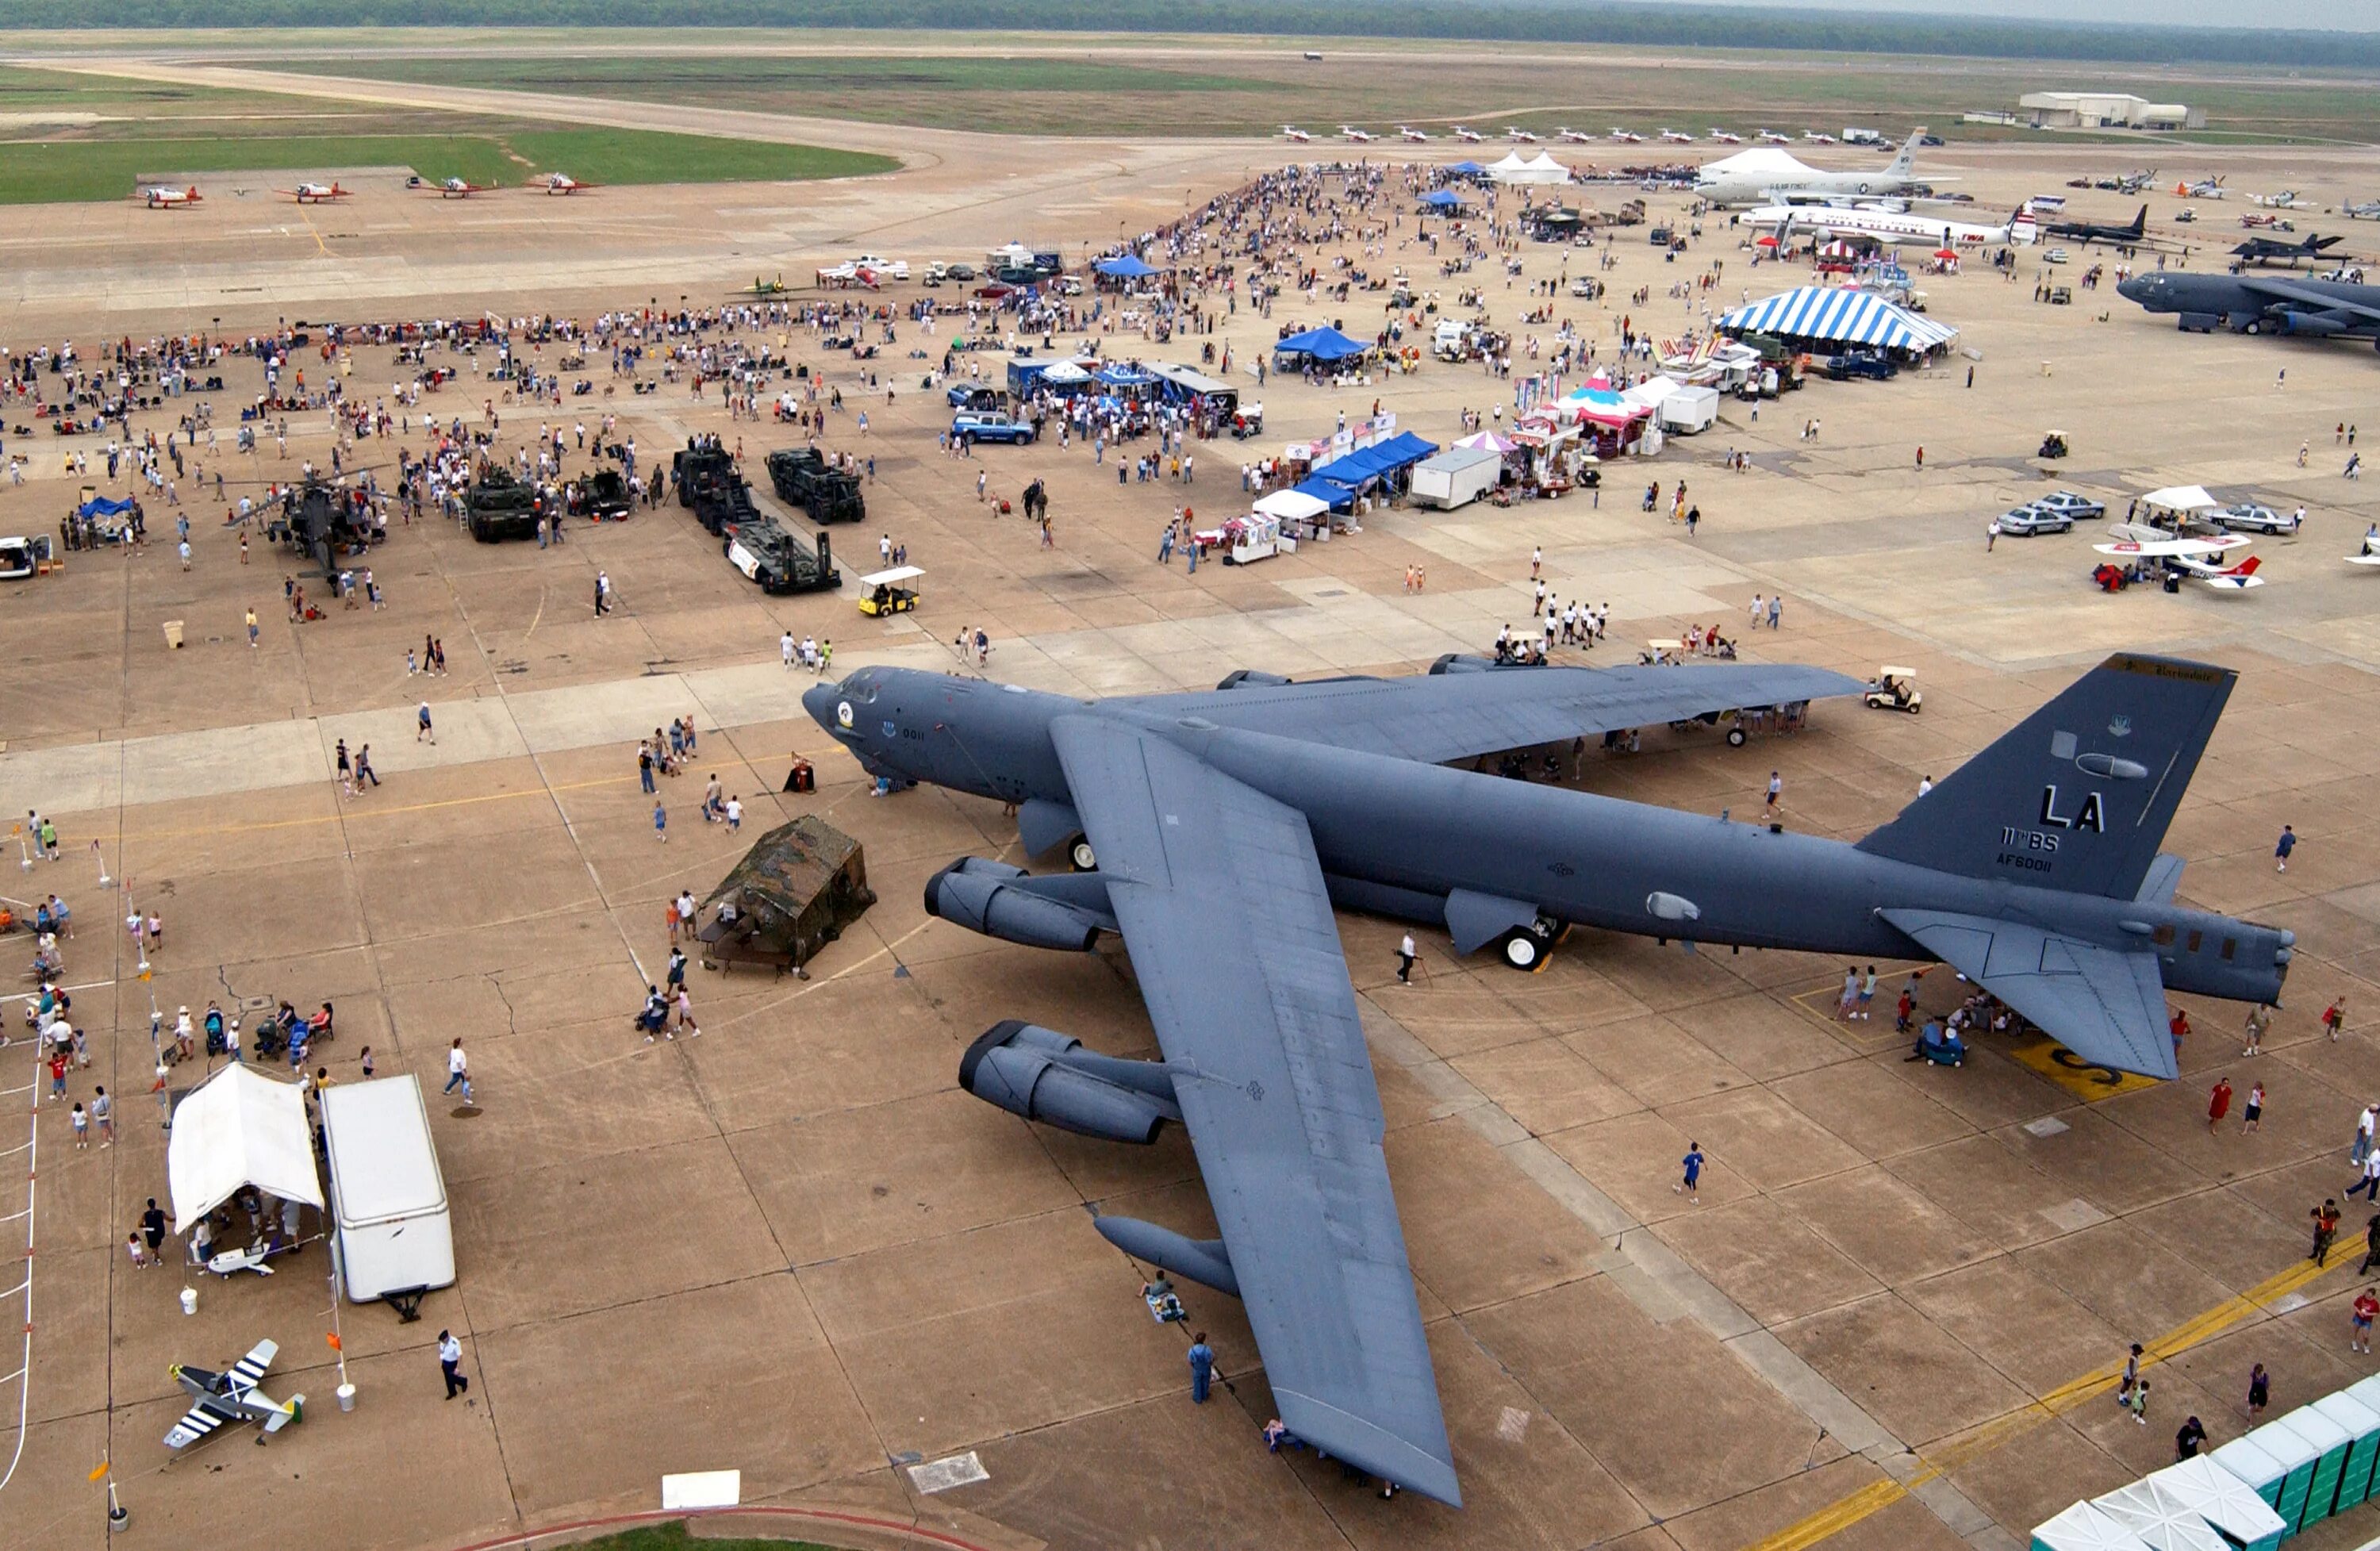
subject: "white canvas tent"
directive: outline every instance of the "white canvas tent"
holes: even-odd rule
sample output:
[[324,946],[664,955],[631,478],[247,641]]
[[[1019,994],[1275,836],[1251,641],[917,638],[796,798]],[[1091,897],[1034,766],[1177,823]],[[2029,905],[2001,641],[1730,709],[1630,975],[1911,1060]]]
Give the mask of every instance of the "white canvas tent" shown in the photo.
[[1257,514],[1281,521],[1308,521],[1330,511],[1330,503],[1312,495],[1293,489],[1275,491],[1255,502],[1252,508]]
[[1524,185],[1548,185],[1568,183],[1570,172],[1542,150],[1533,157],[1524,159],[1514,150],[1485,169],[1488,176],[1498,183]]
[[2193,513],[2216,508],[2220,503],[2202,486],[2192,485],[2162,488],[2140,498],[2140,505],[2181,514]]
[[285,1200],[295,1200],[321,1208],[324,1201],[302,1095],[297,1085],[266,1078],[241,1062],[232,1062],[185,1097],[174,1109],[168,1148],[168,1174],[177,1234],[247,1185]]

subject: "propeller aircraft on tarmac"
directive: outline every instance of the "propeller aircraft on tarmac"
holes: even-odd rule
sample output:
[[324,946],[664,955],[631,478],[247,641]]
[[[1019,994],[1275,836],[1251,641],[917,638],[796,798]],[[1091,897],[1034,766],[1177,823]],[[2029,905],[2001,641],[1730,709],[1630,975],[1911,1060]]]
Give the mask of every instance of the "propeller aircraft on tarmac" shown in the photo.
[[347,197],[353,192],[344,188],[334,181],[329,184],[303,181],[293,188],[273,190],[276,194],[292,196],[298,204],[321,203]]

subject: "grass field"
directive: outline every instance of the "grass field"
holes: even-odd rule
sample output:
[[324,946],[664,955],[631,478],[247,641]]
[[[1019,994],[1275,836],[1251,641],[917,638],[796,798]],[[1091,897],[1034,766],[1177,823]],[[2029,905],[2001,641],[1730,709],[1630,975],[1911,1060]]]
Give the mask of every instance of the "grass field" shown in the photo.
[[515,128],[455,135],[285,134],[0,142],[0,203],[93,202],[125,198],[140,179],[236,171],[330,176],[343,167],[405,166],[431,180],[452,176],[482,184],[515,184],[540,172],[559,170],[589,181],[616,185],[813,179],[887,171],[898,165],[889,158],[819,148],[638,131],[589,128]]
[[1545,134],[1566,123],[1599,134],[1614,125],[1648,134],[1661,127],[1840,131],[1849,123],[1893,130],[1921,122],[1965,139],[2012,139],[2026,131],[1960,124],[1963,110],[2012,107],[2017,94],[2041,86],[2129,91],[2206,107],[2212,138],[2380,142],[2380,95],[2362,81],[2226,71],[2219,79],[2191,80],[2184,72],[2107,73],[2090,67],[2026,67],[1989,61],[1705,53],[1665,60],[1577,55],[1512,55],[1437,41],[1412,41],[1411,58],[1343,56],[1306,63],[1285,50],[1182,52],[1152,45],[1140,64],[1119,61],[1110,50],[1021,55],[737,55],[697,53],[353,55],[326,53],[258,63],[291,70],[717,105],[860,120],[1018,133],[1271,135],[1285,119],[1327,132],[1338,123],[1439,127],[1468,121],[1493,136],[1513,124]]

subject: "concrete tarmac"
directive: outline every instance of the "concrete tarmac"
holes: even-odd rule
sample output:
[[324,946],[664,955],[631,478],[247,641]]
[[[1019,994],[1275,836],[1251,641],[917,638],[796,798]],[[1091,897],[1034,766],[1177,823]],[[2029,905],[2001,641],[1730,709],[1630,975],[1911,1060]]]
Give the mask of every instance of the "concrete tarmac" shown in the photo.
[[[2108,286],[2030,301],[2036,249],[2014,280],[1925,277],[1928,308],[1979,354],[1890,383],[1814,383],[1656,458],[1606,469],[1602,501],[1371,513],[1358,532],[1249,568],[1160,568],[1155,539],[1174,508],[1235,509],[1241,460],[1378,401],[1443,443],[1508,390],[1473,367],[1341,389],[1273,380],[1263,444],[1196,443],[1195,483],[1120,486],[1081,444],[936,451],[941,397],[897,353],[875,364],[789,345],[871,417],[865,439],[848,414],[827,443],[877,459],[868,523],[832,535],[846,576],[873,568],[880,532],[926,567],[925,608],[885,624],[840,595],[764,599],[674,504],[557,548],[490,547],[431,519],[371,560],[390,605],[295,625],[278,607],[285,562],[187,491],[195,554],[80,552],[59,574],[0,589],[0,809],[56,819],[66,859],[18,873],[76,907],[67,951],[97,1083],[119,1098],[117,1145],[73,1151],[56,1104],[33,1121],[40,1251],[22,1461],[0,1495],[0,1545],[95,1545],[103,1456],[146,1530],[180,1537],[263,1513],[290,1539],[355,1546],[442,1547],[656,1506],[661,1474],[740,1469],[745,1500],[910,1524],[981,1545],[2004,1546],[2072,1499],[2165,1463],[2182,1415],[2242,1431],[2250,1363],[2274,1372],[2283,1411],[2368,1367],[2345,1351],[2352,1262],[2300,1270],[2305,1211],[2343,1185],[2355,1113],[2380,1094],[2380,845],[2369,833],[2379,600],[2340,559],[2379,515],[2331,437],[2370,403],[2370,353],[2356,347],[2176,334]],[[777,636],[835,640],[837,665],[958,666],[945,642],[982,624],[991,676],[1083,695],[1208,685],[1232,669],[1400,673],[1528,621],[1527,554],[1541,546],[1560,593],[1613,606],[1609,651],[1788,599],[1746,655],[1868,672],[1913,665],[1927,695],[1918,718],[1822,706],[1807,733],[1730,748],[1656,728],[1635,758],[1589,758],[1581,784],[1597,793],[1717,812],[1782,771],[1789,823],[1854,838],[2113,648],[2164,649],[2239,668],[2240,684],[2168,848],[2188,860],[2183,894],[2297,930],[2285,1008],[2261,1059],[2232,1044],[2243,1009],[2181,999],[2198,1028],[2174,1084],[2104,1084],[2036,1043],[1983,1039],[1965,1067],[1912,1066],[1888,1025],[1829,1016],[1842,965],[1577,934],[1540,975],[1457,958],[1425,935],[1424,972],[1395,984],[1392,923],[1341,919],[1389,1120],[1388,1153],[1469,1507],[1458,1514],[1263,1451],[1271,1412],[1244,1317],[1192,1289],[1193,1319],[1214,1333],[1225,1386],[1193,1408],[1178,1331],[1149,1319],[1086,1206],[1128,1210],[1198,1235],[1211,1221],[1178,1135],[1146,1151],[1026,1126],[955,1091],[960,1051],[988,1023],[1029,1016],[1119,1055],[1153,1051],[1128,964],[1112,945],[1088,960],[975,938],[922,914],[923,880],[967,853],[1015,856],[998,807],[934,792],[868,800],[858,772],[801,713]],[[433,200],[370,182],[324,212],[213,196],[200,212],[39,210],[9,237],[20,289],[0,311],[14,347],[170,326],[232,330],[333,303],[341,317],[639,306],[665,273],[714,300],[757,265],[866,243],[907,260],[972,257],[1008,236],[1066,238],[1076,252],[1235,180],[1252,148],[1120,153],[1112,172],[1069,144],[1017,143],[1014,188],[944,163],[856,185]],[[132,1269],[121,1249],[142,1202],[165,1184],[147,1037],[151,1004],[337,1004],[335,1079],[413,1070],[434,1086],[455,1035],[472,1052],[477,1108],[433,1105],[462,1281],[402,1326],[384,1307],[343,1310],[338,1326],[361,1396],[352,1415],[329,1404],[325,1263],[318,1245],[268,1280],[200,1278],[197,1315],[176,1303],[184,1278]],[[759,832],[804,810],[866,844],[877,904],[803,982],[695,972],[700,1036],[648,1047],[628,1027],[667,952],[663,903],[713,884]],[[2194,481],[2312,513],[2297,540],[2259,540],[2269,587],[2241,597],[2092,589],[2092,527],[1984,551],[1988,517],[2024,495],[2068,486],[2122,503],[2155,485]],[[309,1420],[264,1448],[212,1441],[185,1461],[158,1442],[183,1405],[164,1366],[276,1339]],[[1716,259],[1715,307],[1808,277],[1749,260],[1719,221],[1676,264],[1619,233],[1607,302],[1551,301],[1608,350],[1622,313],[1660,334],[1683,327],[1665,291]],[[742,439],[747,462],[795,439],[668,388],[501,410],[507,445],[539,420],[618,413],[640,450],[697,430]],[[1293,319],[1369,332],[1366,299],[1284,298],[1187,341],[1103,335],[1110,353],[1192,361],[1208,337],[1248,359]],[[10,424],[23,486],[0,487],[0,532],[50,530],[83,480],[65,473],[66,441]],[[689,775],[663,783],[671,839],[657,844],[633,740],[676,715],[701,729]],[[2038,190],[2059,163],[2046,151],[1947,154],[1981,206]],[[1518,285],[1484,280],[1501,323],[1602,250],[1526,248]],[[2155,1398],[2145,1429],[2104,1399],[2126,1342],[2152,1343]],[[292,418],[291,459],[224,459],[227,479],[284,477],[330,436],[319,417]],[[2219,1073],[2270,1094],[2262,1131],[2204,1121]],[[1049,481],[1058,545],[975,501]],[[1683,478],[1705,518],[1696,536],[1639,509],[1634,487]],[[167,939],[144,980],[118,927],[127,902],[156,908]],[[465,1338],[469,1400],[446,1403],[430,1341],[443,1326]],[[328,750],[370,740],[382,787],[348,796]],[[1418,248],[1347,256],[1452,295]],[[714,769],[747,808],[745,833],[696,817]],[[2290,152],[2238,153],[2234,187],[2289,176]],[[1690,1139],[1710,1155],[1699,1201],[1671,1189]],[[446,646],[450,676],[407,678],[425,633]],[[254,373],[235,362],[215,402],[225,432]],[[387,353],[358,351],[350,394],[392,379]],[[781,795],[795,753],[817,762],[815,796]],[[470,376],[424,403],[478,418]],[[608,570],[621,600],[591,618],[591,578]],[[2304,841],[2285,875],[2272,838],[2291,822]],[[2348,1033],[2322,1037],[2316,1017],[2348,996]],[[31,1067],[21,1044],[0,1055],[0,1089]],[[1954,994],[1946,971],[1921,983],[1929,1007]]]

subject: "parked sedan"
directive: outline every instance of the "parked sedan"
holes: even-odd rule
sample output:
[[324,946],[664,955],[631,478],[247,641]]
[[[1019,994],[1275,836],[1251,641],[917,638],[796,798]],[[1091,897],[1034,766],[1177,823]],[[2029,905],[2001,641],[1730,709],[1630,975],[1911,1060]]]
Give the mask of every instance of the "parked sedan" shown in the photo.
[[2267,506],[2253,503],[2239,503],[2213,513],[2214,520],[2223,527],[2234,531],[2251,531],[2270,534],[2293,534],[2298,530],[2299,521],[2295,515],[2281,514]]
[[1035,440],[1036,430],[1032,422],[996,412],[962,411],[953,417],[950,431],[953,438],[967,438],[978,442],[1000,442],[1014,444],[1029,444]]
[[2104,503],[2079,493],[2069,491],[2059,491],[2034,500],[2029,504],[2046,510],[2061,514],[2074,519],[2091,519],[2104,516],[2106,509]]
[[1997,518],[2001,536],[2033,536],[2043,532],[2069,532],[2074,524],[2071,516],[2030,503],[2014,507]]

